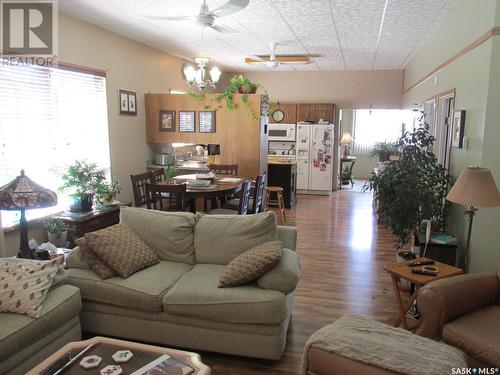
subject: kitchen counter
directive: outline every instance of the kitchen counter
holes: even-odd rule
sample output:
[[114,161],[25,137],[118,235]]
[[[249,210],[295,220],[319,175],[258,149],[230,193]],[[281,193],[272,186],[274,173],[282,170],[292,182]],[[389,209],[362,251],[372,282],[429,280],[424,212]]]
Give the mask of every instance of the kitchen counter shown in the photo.
[[297,165],[297,160],[293,159],[288,159],[276,157],[268,157],[268,164],[277,165]]

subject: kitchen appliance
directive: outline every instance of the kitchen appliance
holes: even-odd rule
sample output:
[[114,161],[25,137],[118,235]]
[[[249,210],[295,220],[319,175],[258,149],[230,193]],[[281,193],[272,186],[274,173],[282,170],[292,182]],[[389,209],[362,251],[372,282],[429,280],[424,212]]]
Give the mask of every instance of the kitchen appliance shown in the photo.
[[173,155],[169,154],[161,153],[157,153],[155,156],[155,164],[158,165],[165,166],[174,164],[174,162],[175,160]]
[[330,194],[332,189],[333,159],[333,124],[320,123],[322,124],[297,123],[297,141],[296,145],[297,153],[297,187],[298,193],[303,193]]
[[268,141],[284,141],[295,142],[296,138],[296,124],[268,124]]

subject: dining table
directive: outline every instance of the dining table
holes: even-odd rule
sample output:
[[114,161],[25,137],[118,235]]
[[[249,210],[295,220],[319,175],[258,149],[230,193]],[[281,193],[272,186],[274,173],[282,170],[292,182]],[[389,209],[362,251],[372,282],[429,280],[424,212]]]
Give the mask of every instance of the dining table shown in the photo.
[[206,187],[195,187],[188,184],[188,180],[197,180],[197,174],[186,174],[184,175],[179,175],[172,178],[177,182],[175,183],[186,183],[187,185],[185,194],[186,198],[189,202],[190,211],[196,214],[196,201],[199,199],[209,199],[213,202],[220,200],[222,205],[224,204],[228,196],[232,196],[236,194],[241,190],[243,182],[245,179],[238,177],[226,175],[218,175],[214,178],[212,183]]

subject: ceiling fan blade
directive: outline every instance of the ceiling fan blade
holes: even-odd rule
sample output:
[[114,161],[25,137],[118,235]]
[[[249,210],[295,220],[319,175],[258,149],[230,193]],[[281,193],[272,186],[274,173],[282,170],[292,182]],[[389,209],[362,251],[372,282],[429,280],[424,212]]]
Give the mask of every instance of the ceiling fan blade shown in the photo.
[[188,20],[191,21],[195,19],[195,17],[191,16],[148,16],[146,17],[152,20],[167,21],[184,21]]
[[263,64],[267,63],[269,60],[269,56],[261,56],[256,55],[249,57],[245,58],[245,63],[252,65],[256,65]]
[[229,0],[227,3],[211,11],[209,14],[214,16],[217,17],[224,17],[239,11],[243,9],[249,4],[249,0]]
[[225,34],[234,33],[238,33],[239,31],[229,27],[225,26],[215,25],[213,25],[209,27],[221,33],[227,33]]
[[308,56],[302,55],[298,55],[300,56],[276,56],[276,60],[283,64],[308,64],[312,62],[312,59]]

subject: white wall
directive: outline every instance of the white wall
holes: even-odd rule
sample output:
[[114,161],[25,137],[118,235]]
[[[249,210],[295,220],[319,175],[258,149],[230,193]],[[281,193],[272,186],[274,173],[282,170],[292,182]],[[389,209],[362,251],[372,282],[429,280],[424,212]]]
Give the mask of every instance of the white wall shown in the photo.
[[[500,135],[500,127],[498,103],[500,99],[498,83],[500,76],[498,69],[500,65],[499,36],[495,36],[482,44],[466,53],[437,73],[439,77],[439,84],[435,86],[433,77],[407,92],[403,97],[404,107],[412,108],[414,103],[421,103],[427,98],[450,89],[456,89],[455,102],[455,109],[466,110],[465,135],[469,140],[469,149],[452,148],[450,163],[450,174],[456,178],[465,166],[476,165],[491,168],[496,182],[500,185],[500,165],[498,155]],[[409,88],[453,55],[467,46],[478,37],[500,24],[500,8],[497,0],[484,0],[477,2],[459,0],[457,5],[437,32],[424,46],[410,62],[405,71],[405,88]],[[500,221],[500,208],[480,209],[474,223],[471,246],[471,271],[493,271],[500,258],[500,233],[497,226]],[[462,208],[452,204],[449,221],[449,230],[460,237],[463,248],[466,236],[467,221]]]

